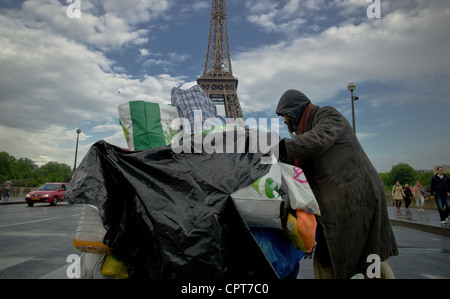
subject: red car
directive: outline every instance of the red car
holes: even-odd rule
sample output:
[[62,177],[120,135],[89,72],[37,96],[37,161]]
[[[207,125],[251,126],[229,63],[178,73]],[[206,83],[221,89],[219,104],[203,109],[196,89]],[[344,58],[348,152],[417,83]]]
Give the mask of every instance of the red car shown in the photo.
[[38,189],[27,194],[25,198],[26,203],[31,207],[36,203],[49,203],[54,206],[55,205],[63,200],[63,197],[67,192],[70,186],[70,183],[46,183],[38,188]]

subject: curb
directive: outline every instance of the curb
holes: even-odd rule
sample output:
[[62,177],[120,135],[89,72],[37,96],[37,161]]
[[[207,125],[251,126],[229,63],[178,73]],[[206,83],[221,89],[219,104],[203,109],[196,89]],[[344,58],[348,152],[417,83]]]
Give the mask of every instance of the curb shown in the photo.
[[7,202],[0,201],[0,205],[6,205],[21,204],[26,204],[26,203],[25,201],[21,202],[16,201],[14,202],[9,202],[5,201]]
[[19,204],[26,204],[25,199],[25,197],[13,197],[7,200],[6,201],[3,197],[0,201],[0,205],[4,205]]
[[399,220],[395,219],[389,219],[392,226],[408,227],[409,228],[415,229],[426,232],[440,235],[450,237],[450,228],[440,227],[429,225],[412,222]]

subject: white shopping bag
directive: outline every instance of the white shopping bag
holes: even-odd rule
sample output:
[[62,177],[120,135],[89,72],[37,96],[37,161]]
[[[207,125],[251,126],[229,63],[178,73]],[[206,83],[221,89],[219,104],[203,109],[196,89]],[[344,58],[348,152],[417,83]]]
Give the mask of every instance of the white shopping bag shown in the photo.
[[320,210],[318,204],[314,195],[301,168],[279,162],[275,162],[267,174],[255,181],[252,185],[242,188],[231,194],[234,204],[249,227],[261,227],[282,229],[281,215],[283,199],[279,193],[281,186],[288,194],[290,207],[295,210],[303,210],[308,213],[313,213],[320,216]]
[[262,227],[269,228],[282,229],[282,224],[280,216],[281,205],[284,200],[275,199],[253,198],[233,196],[233,201],[242,218],[246,223],[250,227]]
[[309,213],[313,213],[320,216],[320,211],[319,206],[305,175],[301,168],[283,163],[278,163],[280,168],[283,180],[282,184],[286,184],[289,196],[290,204],[291,208],[295,210],[300,209],[305,211]]
[[278,163],[274,163],[267,174],[255,181],[254,183],[231,194],[234,204],[249,227],[263,227],[281,229],[282,225],[280,215],[283,200],[278,192],[281,185],[281,172]]

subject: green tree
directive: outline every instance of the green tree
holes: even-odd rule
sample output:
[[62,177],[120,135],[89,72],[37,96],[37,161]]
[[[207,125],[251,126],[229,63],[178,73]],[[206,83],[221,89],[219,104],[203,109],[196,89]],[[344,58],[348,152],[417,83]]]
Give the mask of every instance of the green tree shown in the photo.
[[418,179],[421,183],[421,185],[428,188],[429,189],[431,185],[431,179],[434,175],[434,173],[432,172],[424,172],[426,173],[422,173],[420,179]]
[[390,178],[389,173],[379,173],[380,177],[384,184],[385,185],[390,185]]
[[49,162],[44,165],[38,168],[34,173],[34,185],[40,184],[38,185],[48,182],[69,182],[72,176],[72,171],[69,165],[63,163],[53,162]]
[[35,167],[37,166],[35,164],[31,159],[27,158],[20,158],[15,161],[15,162],[13,166],[15,174],[14,177],[16,179],[26,179],[31,177]]
[[0,155],[0,182],[2,182],[9,178],[13,178],[14,176],[14,170],[15,172],[14,166],[16,159],[14,156],[12,156],[5,152],[1,152]]
[[393,166],[390,172],[386,178],[385,179],[385,184],[390,186],[394,185],[396,181],[399,181],[402,185],[406,183],[411,184],[415,183],[415,181],[421,177],[420,173],[413,169],[409,164],[404,163],[400,163],[394,166]]
[[47,182],[70,182],[73,173],[69,165],[56,162],[50,162],[36,169],[35,163],[30,158],[22,158],[16,159],[14,156],[10,155],[6,152],[0,152],[0,182],[4,182],[6,179],[11,178],[15,186],[37,186]]

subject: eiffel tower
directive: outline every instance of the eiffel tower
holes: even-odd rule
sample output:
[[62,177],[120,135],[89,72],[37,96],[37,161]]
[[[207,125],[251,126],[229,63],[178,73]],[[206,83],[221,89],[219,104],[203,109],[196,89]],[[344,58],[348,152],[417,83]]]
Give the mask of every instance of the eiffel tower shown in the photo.
[[212,0],[211,7],[211,13],[209,35],[205,63],[202,76],[197,79],[198,84],[207,94],[214,103],[224,105],[225,109],[226,117],[230,119],[236,119],[240,118],[244,120],[243,114],[237,94],[238,79],[233,76],[230,55],[230,51],[228,35],[227,14],[227,0]]

